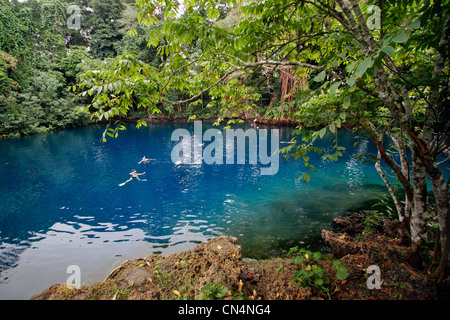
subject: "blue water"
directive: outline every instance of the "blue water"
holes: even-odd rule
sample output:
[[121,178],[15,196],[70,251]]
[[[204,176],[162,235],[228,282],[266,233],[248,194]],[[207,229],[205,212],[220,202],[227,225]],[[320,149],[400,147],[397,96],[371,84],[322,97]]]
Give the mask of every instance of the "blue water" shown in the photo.
[[[339,162],[322,161],[319,156],[312,156],[310,163],[318,168],[308,186],[297,179],[305,170],[302,164],[292,159],[280,158],[280,167],[277,175],[260,175],[260,165],[173,165],[170,152],[176,143],[171,141],[171,134],[176,128],[183,127],[193,130],[192,124],[165,124],[153,124],[138,130],[132,125],[116,139],[101,143],[102,126],[92,126],[15,139],[0,140],[0,299],[27,299],[54,283],[64,283],[69,276],[66,272],[68,265],[79,265],[82,282],[87,283],[104,279],[112,269],[126,260],[157,253],[168,254],[190,249],[215,236],[225,234],[237,236],[245,257],[262,258],[277,254],[291,246],[313,243],[321,229],[329,226],[332,219],[365,202],[377,198],[384,189],[381,180],[372,165],[362,165],[353,157],[361,151],[374,152],[374,146],[365,140],[354,148],[352,132],[340,131],[340,143],[348,148]],[[121,187],[117,185],[127,180],[131,169],[147,173],[140,178],[148,181],[131,181]],[[280,141],[289,141],[293,128],[280,128]],[[155,160],[147,164],[136,164],[144,155]],[[331,137],[322,143],[331,147]],[[204,130],[211,126],[203,124]]]

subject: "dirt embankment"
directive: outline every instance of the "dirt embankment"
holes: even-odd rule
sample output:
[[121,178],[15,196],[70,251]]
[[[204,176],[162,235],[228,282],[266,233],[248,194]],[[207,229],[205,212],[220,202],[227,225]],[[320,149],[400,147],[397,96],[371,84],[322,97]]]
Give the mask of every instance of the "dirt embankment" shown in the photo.
[[[320,294],[312,287],[297,286],[293,279],[297,271],[305,265],[295,265],[292,257],[263,260],[243,259],[237,238],[229,236],[220,236],[198,246],[192,250],[168,256],[154,255],[125,262],[113,271],[104,281],[78,289],[68,289],[65,284],[55,284],[31,299],[156,299],[198,299],[205,298],[228,299],[265,299],[269,300],[310,299],[322,299],[326,298],[347,300],[360,299],[437,299],[448,298],[449,281],[437,284],[425,270],[419,271],[412,269],[408,263],[410,256],[408,247],[402,246],[395,237],[395,223],[390,221],[380,222],[376,230],[365,232],[362,222],[365,218],[360,215],[335,219],[335,224],[338,228],[333,231],[323,230],[322,237],[334,252],[333,256],[325,256],[315,263],[325,269],[331,281],[329,295]],[[367,282],[371,274],[366,272],[371,264],[380,267],[380,289],[368,289]],[[337,280],[332,263],[334,259],[340,259],[349,272],[346,280]]]
[[[241,250],[236,238],[229,236],[220,236],[198,246],[192,250],[168,256],[154,255],[125,262],[119,267],[112,271],[104,281],[78,289],[70,289],[64,284],[56,284],[31,298],[36,300],[83,299],[128,299],[137,300],[182,299],[220,298],[225,299],[301,299],[310,297],[310,291],[302,288],[297,288],[291,280],[296,269],[290,259],[254,260],[242,259]],[[258,281],[244,280],[249,271],[260,274]],[[206,290],[208,284],[218,284],[217,289]],[[283,272],[276,271],[280,263],[284,263],[285,267]],[[228,289],[221,294],[216,292],[224,289]]]

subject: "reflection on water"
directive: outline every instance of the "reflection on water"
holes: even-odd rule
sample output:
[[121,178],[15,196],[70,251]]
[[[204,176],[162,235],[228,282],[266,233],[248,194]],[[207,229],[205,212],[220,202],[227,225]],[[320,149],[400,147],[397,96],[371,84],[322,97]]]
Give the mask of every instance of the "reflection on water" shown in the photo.
[[[127,259],[147,256],[153,253],[169,254],[193,248],[198,244],[218,235],[227,234],[237,236],[246,257],[266,257],[297,244],[305,244],[335,217],[367,200],[374,199],[382,186],[380,179],[372,166],[363,166],[353,157],[360,152],[373,150],[367,139],[353,149],[353,135],[342,131],[341,144],[348,148],[340,162],[322,161],[319,156],[311,155],[310,163],[319,169],[307,186],[297,179],[305,170],[301,163],[281,158],[279,172],[273,176],[260,176],[260,165],[175,165],[171,160],[171,151],[176,142],[171,141],[172,131],[183,125],[193,133],[193,124],[157,124],[140,131],[130,126],[126,133],[105,143],[100,142],[102,128],[94,126],[17,139],[0,141],[0,299],[18,298],[26,299],[54,283],[64,283],[68,276],[67,267],[72,264],[80,266],[82,282],[102,280],[115,267]],[[129,179],[130,169],[147,173],[141,177],[147,181],[132,180],[120,188],[119,184]],[[280,141],[290,141],[291,128],[281,128]],[[136,163],[144,156],[155,160],[147,164]],[[324,145],[331,145],[331,140],[324,139]],[[212,126],[203,124],[204,131]]]
[[363,186],[362,180],[364,176],[363,168],[356,156],[367,153],[368,149],[368,145],[369,141],[367,139],[362,141],[358,145],[351,157],[350,156],[346,162],[347,167],[343,174],[343,178],[347,177],[348,186],[351,190],[352,194],[355,194],[356,192],[360,192]]

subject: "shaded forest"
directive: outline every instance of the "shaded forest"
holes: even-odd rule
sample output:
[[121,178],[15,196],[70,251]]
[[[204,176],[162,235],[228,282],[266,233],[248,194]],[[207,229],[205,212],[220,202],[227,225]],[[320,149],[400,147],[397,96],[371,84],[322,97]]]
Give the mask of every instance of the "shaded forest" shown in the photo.
[[[1,0],[0,17],[0,137],[6,137],[45,132],[55,129],[85,125],[99,120],[91,118],[89,113],[83,112],[92,102],[92,98],[87,95],[80,95],[80,90],[71,90],[77,84],[82,73],[94,70],[108,70],[112,68],[115,58],[127,52],[133,53],[138,60],[151,65],[156,68],[164,61],[165,55],[158,55],[159,50],[166,44],[166,40],[160,40],[160,44],[149,46],[149,35],[161,29],[162,22],[151,25],[138,23],[137,10],[134,1],[108,0],[64,1],[29,0],[25,2]],[[268,77],[262,69],[248,81],[260,84],[260,96],[256,112],[246,110],[239,115],[246,118],[253,117],[257,113],[263,114],[284,102],[281,92],[282,85],[285,94],[288,86],[292,86],[292,73],[281,72],[280,81],[272,76]],[[173,118],[187,118],[193,115],[203,119],[213,119],[219,115],[219,108],[204,108],[212,99],[205,92],[201,105],[160,105],[162,113],[154,116],[148,111],[132,107],[129,114],[119,116],[123,119],[138,119],[144,117]],[[222,7],[220,24],[236,23],[238,17],[232,14],[227,17],[230,8]],[[174,89],[169,95],[176,99],[188,97]],[[193,46],[192,51],[201,51],[200,46]],[[164,20],[164,14],[159,14],[158,19]],[[207,14],[204,9],[202,14],[205,18]],[[74,4],[79,10],[71,9]]]

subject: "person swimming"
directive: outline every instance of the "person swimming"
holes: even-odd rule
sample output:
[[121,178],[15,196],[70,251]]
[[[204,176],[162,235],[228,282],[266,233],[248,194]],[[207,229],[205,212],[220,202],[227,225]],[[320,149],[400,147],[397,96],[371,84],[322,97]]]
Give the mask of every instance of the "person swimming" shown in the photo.
[[149,159],[144,156],[143,157],[138,163],[138,164],[145,163],[149,163],[150,161],[151,160],[155,160],[157,159]]
[[143,175],[147,172],[139,173],[137,173],[137,172],[134,168],[130,173],[132,179],[134,178],[140,180],[139,177],[139,175]]
[[120,184],[119,185],[119,186],[123,186],[130,181],[134,179],[136,179],[140,181],[148,181],[145,179],[139,179],[140,174],[141,175],[143,175],[147,172],[139,173],[134,169],[132,169],[131,173],[130,171],[131,178],[130,178],[126,181]]

